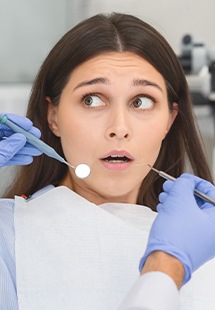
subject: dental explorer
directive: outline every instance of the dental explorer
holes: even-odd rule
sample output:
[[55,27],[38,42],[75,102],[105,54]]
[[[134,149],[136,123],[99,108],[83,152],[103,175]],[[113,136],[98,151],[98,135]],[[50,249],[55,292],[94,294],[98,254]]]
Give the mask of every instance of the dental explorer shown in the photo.
[[28,142],[37,148],[41,151],[48,156],[53,158],[67,165],[75,170],[75,173],[78,178],[85,178],[89,176],[90,172],[90,167],[86,164],[82,163],[75,167],[70,164],[61,156],[51,147],[47,144],[41,140],[14,123],[8,119],[6,115],[0,115],[0,121],[1,123],[6,125],[15,132],[23,134],[26,138]]
[[[149,164],[144,164],[142,165],[146,165],[149,166],[151,170],[155,171],[157,173],[162,177],[167,180],[175,181],[176,179],[176,178],[168,174],[163,171],[159,170],[155,168]],[[215,205],[215,200],[198,190],[195,189],[194,192],[195,196],[196,196],[206,201]],[[141,164],[137,164],[140,165],[141,165]]]

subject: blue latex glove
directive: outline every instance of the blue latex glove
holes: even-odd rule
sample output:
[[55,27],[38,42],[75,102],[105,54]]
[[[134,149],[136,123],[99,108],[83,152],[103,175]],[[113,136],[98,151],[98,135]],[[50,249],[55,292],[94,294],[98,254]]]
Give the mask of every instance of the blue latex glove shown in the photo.
[[[37,156],[42,154],[42,152],[30,144],[26,142],[26,137],[19,133],[14,133],[9,127],[4,124],[0,123],[0,167],[2,166],[25,165],[30,164],[33,160],[33,156]],[[28,131],[37,137],[40,138],[41,135],[40,130],[33,126],[32,122],[28,119],[24,117],[13,114],[2,114],[7,116],[7,118],[27,131]]]
[[182,174],[175,182],[171,181],[166,181],[163,186],[164,190],[159,196],[160,203],[157,205],[158,214],[152,226],[150,233],[146,250],[144,255],[140,262],[139,270],[141,271],[148,255],[154,251],[160,250],[174,256],[181,261],[185,269],[185,274],[183,284],[188,282],[193,272],[203,264],[215,256],[215,206],[201,199],[194,196],[194,189],[197,189],[214,199],[215,199],[215,186],[208,182],[198,177],[188,174]]

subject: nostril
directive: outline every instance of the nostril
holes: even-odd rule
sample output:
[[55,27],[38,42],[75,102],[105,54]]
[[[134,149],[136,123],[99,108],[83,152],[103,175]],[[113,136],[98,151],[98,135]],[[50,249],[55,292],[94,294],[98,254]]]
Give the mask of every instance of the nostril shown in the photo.
[[[116,136],[119,136],[113,132],[111,132],[109,136],[112,138]],[[129,134],[127,133],[122,136],[127,139],[129,136]]]
[[126,128],[117,128],[114,130],[113,128],[109,128],[106,132],[106,134],[105,134],[108,140],[109,139],[120,139],[118,140],[124,139],[129,140],[132,135],[130,130]]

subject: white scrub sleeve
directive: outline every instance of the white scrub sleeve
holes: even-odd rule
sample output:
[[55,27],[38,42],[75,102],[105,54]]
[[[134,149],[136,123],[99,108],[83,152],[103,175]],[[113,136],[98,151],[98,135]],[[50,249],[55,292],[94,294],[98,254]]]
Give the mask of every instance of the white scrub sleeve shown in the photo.
[[180,310],[179,292],[175,283],[169,276],[164,273],[155,271],[156,272],[149,272],[139,277],[119,307],[118,310],[174,310]]

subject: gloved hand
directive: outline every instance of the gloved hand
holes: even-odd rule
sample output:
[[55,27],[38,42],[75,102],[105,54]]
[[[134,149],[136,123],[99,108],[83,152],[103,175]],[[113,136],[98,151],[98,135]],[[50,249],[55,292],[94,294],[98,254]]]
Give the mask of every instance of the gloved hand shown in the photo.
[[215,205],[208,203],[201,199],[194,196],[194,189],[197,189],[214,199],[215,199],[215,186],[208,182],[198,177],[188,174],[183,174],[175,181],[166,181],[163,186],[164,190],[159,196],[160,202],[157,207],[158,214],[152,226],[150,233],[146,250],[144,255],[140,262],[139,269],[141,271],[148,255],[154,251],[160,250],[174,256],[181,261],[185,269],[185,274],[183,284],[188,282],[193,272],[203,264],[215,256]]
[[[37,156],[42,154],[42,152],[30,144],[26,142],[26,137],[19,133],[14,133],[7,125],[0,123],[0,167],[2,166],[25,165],[30,164],[33,160],[33,156]],[[28,119],[24,117],[13,114],[2,114],[7,116],[7,118],[27,131],[28,131],[37,137],[40,138],[41,135],[40,130],[33,126],[32,122]]]

